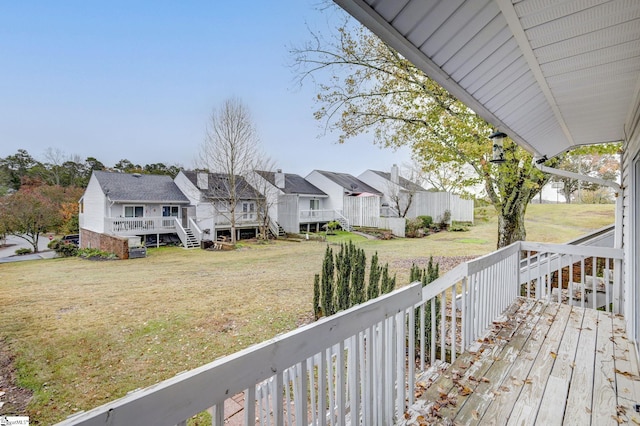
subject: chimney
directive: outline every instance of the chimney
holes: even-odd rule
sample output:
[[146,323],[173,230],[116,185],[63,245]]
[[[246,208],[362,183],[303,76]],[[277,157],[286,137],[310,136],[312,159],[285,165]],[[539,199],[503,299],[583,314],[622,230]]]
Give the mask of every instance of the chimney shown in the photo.
[[275,184],[276,187],[280,189],[284,189],[285,187],[285,176],[281,169],[277,169],[274,176]]
[[197,172],[197,187],[200,189],[208,189],[209,186],[208,181],[208,173],[206,172]]
[[395,184],[399,184],[399,170],[397,165],[395,164],[393,164],[391,170],[390,177],[391,182]]

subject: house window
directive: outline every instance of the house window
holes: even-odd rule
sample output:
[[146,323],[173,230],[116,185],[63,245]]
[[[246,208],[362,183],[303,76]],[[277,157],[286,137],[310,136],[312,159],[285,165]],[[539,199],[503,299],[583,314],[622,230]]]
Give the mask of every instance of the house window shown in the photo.
[[142,206],[125,206],[124,209],[124,216],[127,217],[144,217],[144,207]]
[[178,217],[179,215],[179,207],[177,206],[163,206],[162,209],[162,216],[165,217]]
[[246,220],[250,219],[254,219],[255,215],[255,203],[253,202],[242,202],[242,219]]
[[84,213],[84,200],[82,200],[84,199],[80,200],[79,205],[79,213]]
[[310,202],[310,210],[319,210],[319,200],[317,199],[311,199]]

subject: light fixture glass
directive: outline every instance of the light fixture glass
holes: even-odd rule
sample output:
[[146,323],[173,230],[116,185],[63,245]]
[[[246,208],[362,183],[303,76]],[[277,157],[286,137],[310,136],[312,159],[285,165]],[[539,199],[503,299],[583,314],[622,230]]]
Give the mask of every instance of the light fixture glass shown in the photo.
[[504,133],[497,131],[492,134],[488,137],[492,140],[493,145],[492,146],[492,159],[489,161],[492,163],[496,163],[498,164],[503,163],[506,161],[504,157],[504,149],[503,144],[504,138],[508,136]]

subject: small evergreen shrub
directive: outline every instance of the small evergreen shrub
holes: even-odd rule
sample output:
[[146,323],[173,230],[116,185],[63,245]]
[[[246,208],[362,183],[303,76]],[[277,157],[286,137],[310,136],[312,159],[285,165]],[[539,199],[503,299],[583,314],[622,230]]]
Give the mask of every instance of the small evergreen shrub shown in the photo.
[[15,250],[15,254],[18,255],[24,255],[32,253],[32,249],[28,248],[22,248]]
[[342,244],[340,250],[335,254],[328,245],[323,260],[322,273],[314,275],[314,288],[313,303],[314,315],[317,319],[323,316],[329,316],[346,309],[394,290],[396,285],[396,277],[390,275],[388,265],[379,266],[377,252],[372,258],[369,276],[367,281],[366,274],[366,266],[367,260],[364,250],[357,247],[350,241]]

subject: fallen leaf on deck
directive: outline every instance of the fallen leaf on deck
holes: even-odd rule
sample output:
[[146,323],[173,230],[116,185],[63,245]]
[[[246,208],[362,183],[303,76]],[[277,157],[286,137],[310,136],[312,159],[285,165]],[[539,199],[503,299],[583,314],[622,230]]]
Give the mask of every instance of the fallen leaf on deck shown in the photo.
[[593,413],[592,412],[590,408],[589,407],[585,407],[586,412],[589,414]]
[[640,420],[636,419],[635,417],[631,417],[631,421],[635,424],[640,425]]
[[475,420],[479,420],[479,412],[477,410],[473,410],[472,413],[472,415]]
[[474,392],[473,391],[472,389],[468,387],[463,385],[461,390],[460,393],[461,396],[465,396],[469,395]]
[[557,355],[555,352],[550,352],[551,357],[554,359],[556,359]]
[[638,376],[626,371],[622,371],[616,368],[614,370],[616,374],[619,374],[624,376],[633,380],[639,381],[640,380],[640,376]]
[[527,384],[532,384],[532,382],[533,382],[531,378],[526,378],[528,379],[525,379],[524,383]]
[[524,384],[520,381],[518,380],[514,380],[512,381],[513,385],[517,386],[521,386]]
[[404,413],[404,417],[406,420],[410,419],[411,415],[407,412]]
[[611,417],[619,424],[621,424],[625,422],[620,416],[616,416],[612,415]]
[[490,380],[488,378],[484,377],[483,376],[480,380],[485,383],[490,383]]
[[510,392],[510,388],[506,386],[503,385],[502,387],[501,385],[499,389],[504,392]]

